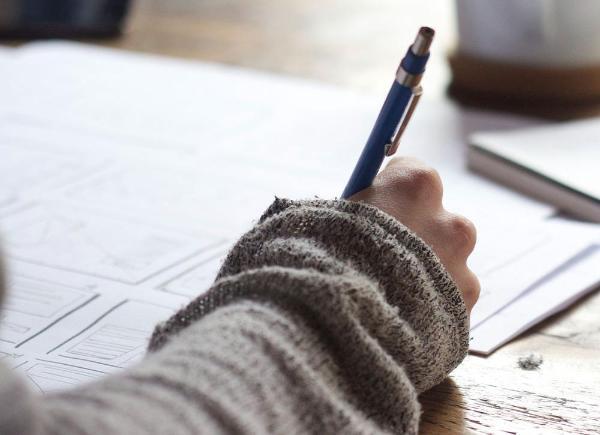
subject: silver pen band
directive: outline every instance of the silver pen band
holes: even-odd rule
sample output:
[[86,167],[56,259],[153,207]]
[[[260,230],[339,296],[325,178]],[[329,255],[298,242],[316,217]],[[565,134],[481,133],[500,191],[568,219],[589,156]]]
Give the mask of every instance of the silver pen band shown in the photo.
[[408,87],[412,89],[416,88],[420,84],[423,74],[419,74],[417,75],[409,73],[400,66],[399,67],[396,73],[396,80],[400,85]]

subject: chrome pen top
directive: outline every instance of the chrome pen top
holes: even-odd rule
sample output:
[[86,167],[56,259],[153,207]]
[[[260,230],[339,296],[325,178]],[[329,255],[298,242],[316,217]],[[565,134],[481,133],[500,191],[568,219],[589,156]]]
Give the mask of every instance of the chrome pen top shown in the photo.
[[429,51],[435,32],[432,28],[428,27],[421,27],[416,37],[414,42],[411,47],[411,50],[415,55],[420,56],[426,55]]

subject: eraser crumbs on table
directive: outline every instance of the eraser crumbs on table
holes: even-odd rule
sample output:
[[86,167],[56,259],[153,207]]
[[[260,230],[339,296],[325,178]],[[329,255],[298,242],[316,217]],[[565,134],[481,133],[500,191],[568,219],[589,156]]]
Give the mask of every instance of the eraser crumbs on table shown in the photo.
[[543,362],[543,358],[541,355],[532,353],[530,354],[519,358],[517,362],[520,369],[529,371],[541,369],[540,368]]

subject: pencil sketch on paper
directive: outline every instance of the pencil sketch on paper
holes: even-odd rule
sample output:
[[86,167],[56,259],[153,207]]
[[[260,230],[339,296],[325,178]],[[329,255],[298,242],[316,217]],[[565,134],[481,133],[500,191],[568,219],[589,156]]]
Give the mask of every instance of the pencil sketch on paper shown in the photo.
[[[193,226],[239,229],[246,229],[251,217],[260,215],[272,201],[277,190],[260,179],[261,174],[255,174],[245,179],[239,179],[237,183],[230,172],[223,173],[210,166],[193,169],[176,162],[162,165],[154,163],[145,165],[129,163],[97,174],[81,182],[67,187],[60,192],[61,198],[78,204],[100,206],[108,209],[125,210],[131,213],[163,216],[173,222],[182,223],[187,226]],[[206,204],[210,204],[210,213],[206,212]]]
[[102,216],[96,212],[66,207],[56,207],[49,205],[38,205],[7,216],[2,221],[5,232],[5,243],[7,254],[12,257],[23,261],[114,280],[128,284],[137,284],[167,268],[200,252],[219,241],[214,238],[203,235],[193,235],[123,218],[108,216]]
[[106,164],[106,159],[101,156],[92,157],[78,153],[55,149],[51,144],[38,142],[30,138],[22,138],[7,136],[3,133],[0,137],[0,156],[0,184],[4,193],[0,193],[0,205],[3,197],[14,196],[37,190],[58,187],[70,182],[83,178]]
[[13,369],[17,368],[27,362],[27,358],[23,354],[15,352],[12,350],[8,350],[3,348],[0,352],[0,361],[5,365]]
[[124,300],[110,309],[77,334],[47,353],[70,359],[90,362],[112,367],[126,367],[142,358],[146,351],[147,343],[155,325],[159,322],[165,320],[174,313],[173,309],[149,302],[133,300]]
[[197,265],[171,280],[162,286],[162,289],[168,292],[193,298],[208,290],[213,283],[224,260],[226,253],[222,252],[216,254],[211,258]]
[[27,276],[14,275],[7,281],[8,293],[4,308],[0,316],[0,341],[13,344],[17,347],[41,333],[49,327],[88,303],[98,296],[93,287],[78,287],[60,282]]
[[101,371],[52,361],[36,360],[33,364],[23,370],[26,378],[39,392],[46,393],[69,388],[73,386],[97,379],[106,374]]
[[[144,347],[147,341],[148,331],[139,329],[126,327],[116,324],[107,323],[64,351],[63,355],[71,356],[83,359],[92,359],[100,361],[117,361],[122,360],[123,364],[135,358]],[[128,355],[132,356],[130,358],[122,359]]]

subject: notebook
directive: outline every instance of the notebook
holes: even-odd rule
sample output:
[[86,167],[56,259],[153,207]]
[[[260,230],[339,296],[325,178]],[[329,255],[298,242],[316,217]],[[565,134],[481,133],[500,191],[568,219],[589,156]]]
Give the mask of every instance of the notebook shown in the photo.
[[476,133],[471,136],[468,151],[468,164],[469,168],[505,185],[547,202],[577,217],[600,223],[600,118],[588,120],[505,132],[490,132]]

